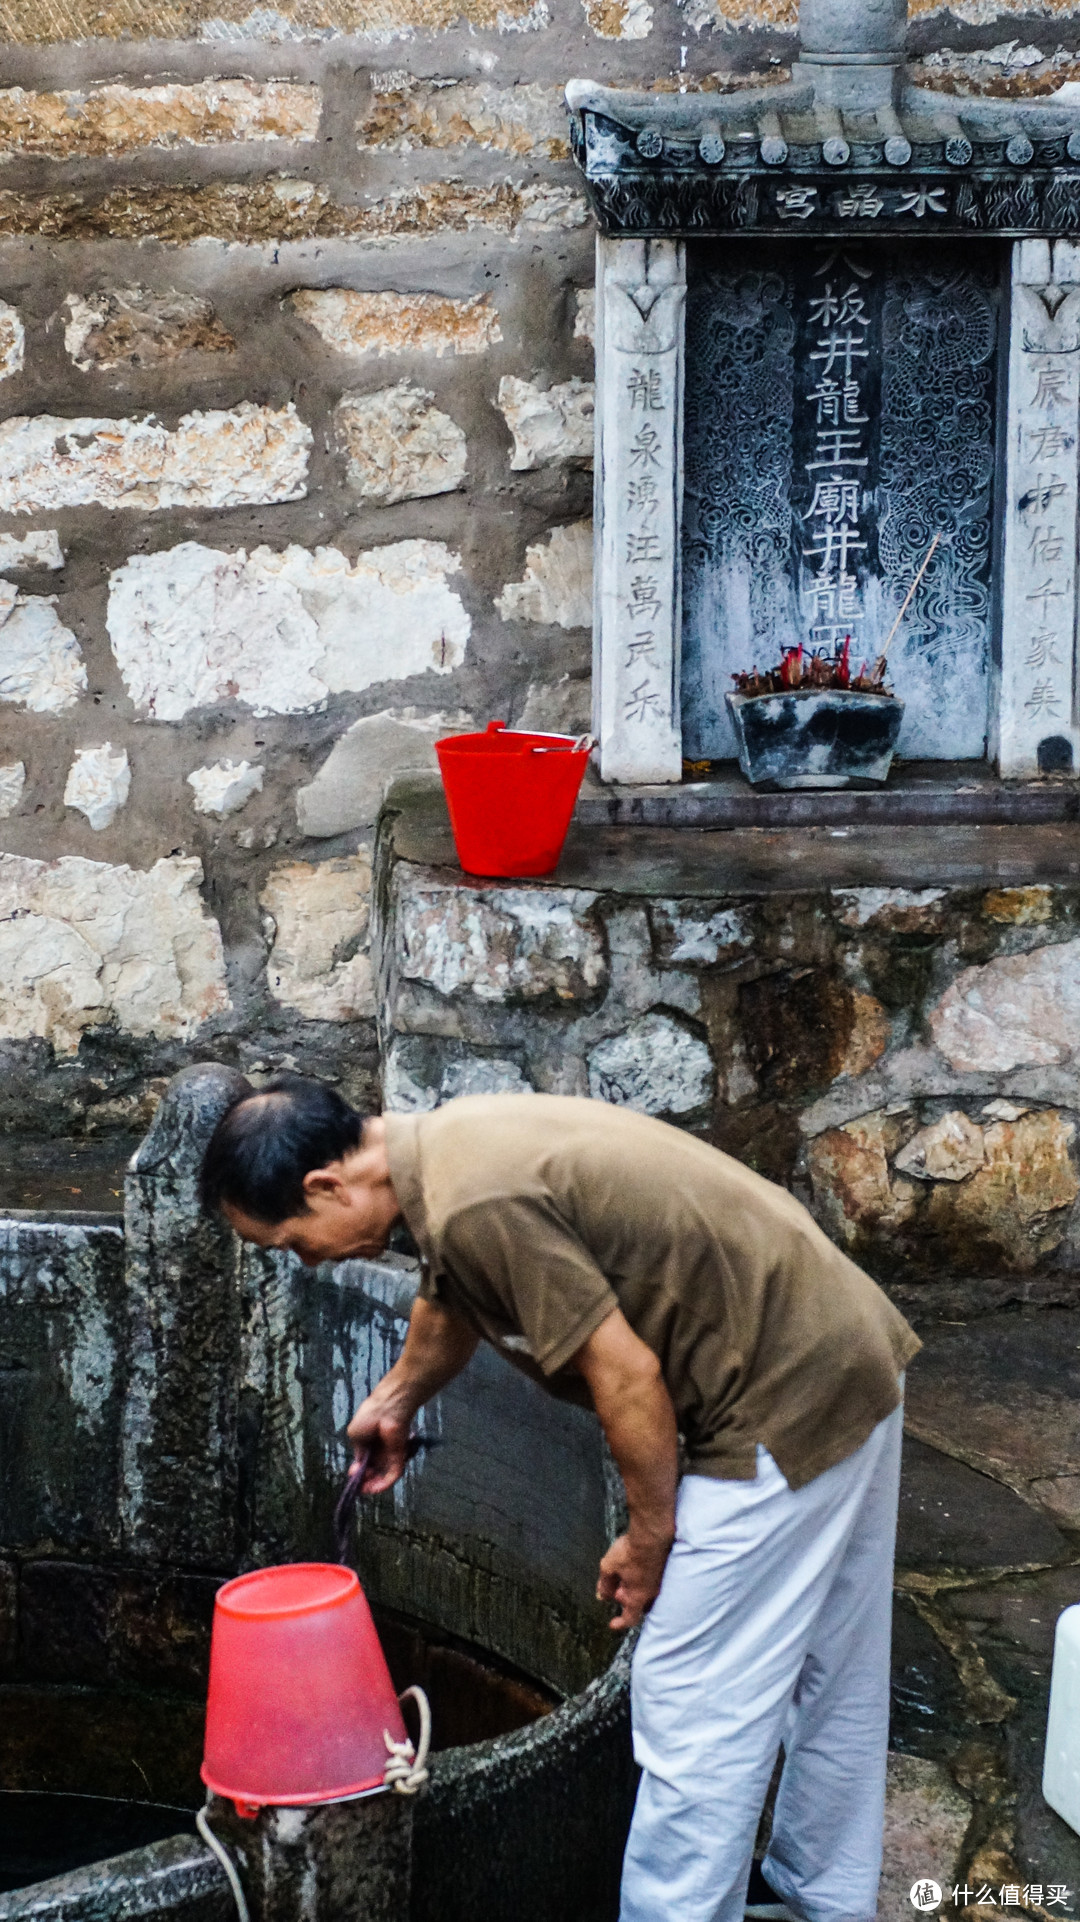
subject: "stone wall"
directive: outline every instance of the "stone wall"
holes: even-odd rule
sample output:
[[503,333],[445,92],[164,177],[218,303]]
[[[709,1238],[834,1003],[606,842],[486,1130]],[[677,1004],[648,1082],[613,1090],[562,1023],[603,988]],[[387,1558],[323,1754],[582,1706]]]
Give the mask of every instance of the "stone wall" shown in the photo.
[[[491,716],[575,729],[589,717],[592,234],[567,154],[560,88],[573,73],[630,85],[728,87],[782,72],[795,48],[791,0],[284,0],[274,9],[190,0],[63,0],[47,8],[11,0],[0,11],[6,58],[0,108],[0,1127],[41,1133],[141,1126],[166,1075],[197,1051],[260,1072],[287,1064],[335,1075],[359,1099],[376,1079],[368,940],[371,828],[389,775],[429,763],[438,731]],[[913,8],[913,46],[935,83],[962,90],[1045,91],[1074,73],[1077,9],[1055,5],[1040,16],[978,0],[954,10]]]

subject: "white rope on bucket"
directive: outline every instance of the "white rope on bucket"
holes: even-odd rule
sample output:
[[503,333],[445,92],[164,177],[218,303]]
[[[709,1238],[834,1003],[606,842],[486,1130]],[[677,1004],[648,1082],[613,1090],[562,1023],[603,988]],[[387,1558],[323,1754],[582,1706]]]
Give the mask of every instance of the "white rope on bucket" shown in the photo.
[[204,1807],[197,1812],[195,1819],[196,1827],[201,1838],[217,1859],[228,1879],[237,1910],[238,1922],[250,1922],[250,1914],[245,1894],[236,1869],[225,1847],[210,1828]]
[[417,1685],[404,1690],[398,1699],[402,1703],[410,1697],[416,1702],[420,1721],[419,1747],[415,1750],[412,1741],[396,1742],[385,1729],[384,1738],[389,1756],[383,1780],[385,1786],[400,1794],[411,1795],[417,1793],[430,1777],[426,1766],[431,1736],[431,1711],[426,1695]]

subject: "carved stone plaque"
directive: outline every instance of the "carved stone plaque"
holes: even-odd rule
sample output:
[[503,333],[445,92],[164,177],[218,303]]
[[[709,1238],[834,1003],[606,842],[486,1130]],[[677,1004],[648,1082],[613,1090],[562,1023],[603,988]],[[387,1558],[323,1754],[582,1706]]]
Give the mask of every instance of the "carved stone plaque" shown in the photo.
[[774,665],[782,649],[800,644],[832,652],[850,634],[853,668],[875,659],[935,534],[941,543],[890,650],[890,680],[907,705],[899,752],[909,758],[981,758],[986,751],[991,635],[991,571],[998,346],[1004,249],[976,241],[950,253],[917,243],[781,246],[768,242],[701,242],[687,250],[683,649],[683,751],[690,758],[721,758],[735,753],[724,698],[735,671]]

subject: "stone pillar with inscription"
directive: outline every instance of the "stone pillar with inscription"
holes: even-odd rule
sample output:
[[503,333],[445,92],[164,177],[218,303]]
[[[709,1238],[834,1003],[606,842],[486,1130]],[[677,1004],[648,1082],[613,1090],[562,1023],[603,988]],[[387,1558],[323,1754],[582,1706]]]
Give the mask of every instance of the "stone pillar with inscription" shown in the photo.
[[680,698],[681,542],[685,257],[682,242],[598,238],[597,247],[597,341],[596,576],[594,592],[594,730],[600,741],[600,768],[604,780],[639,783],[679,781],[682,767]]
[[993,754],[1002,777],[1024,778],[1043,773],[1076,773],[1080,767],[1080,737],[1076,697],[1078,449],[1080,418],[1080,246],[1068,240],[1028,239],[1013,246],[1005,467],[1000,656],[995,677]]

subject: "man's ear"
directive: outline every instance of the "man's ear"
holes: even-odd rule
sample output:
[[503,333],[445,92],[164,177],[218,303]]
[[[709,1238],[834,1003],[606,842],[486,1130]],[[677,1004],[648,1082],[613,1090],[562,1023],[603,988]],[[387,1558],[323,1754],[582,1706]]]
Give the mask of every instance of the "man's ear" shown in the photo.
[[303,1188],[305,1199],[309,1205],[320,1200],[342,1203],[346,1198],[346,1187],[341,1175],[335,1167],[329,1166],[311,1170],[303,1177]]

